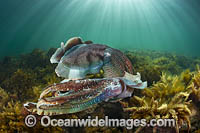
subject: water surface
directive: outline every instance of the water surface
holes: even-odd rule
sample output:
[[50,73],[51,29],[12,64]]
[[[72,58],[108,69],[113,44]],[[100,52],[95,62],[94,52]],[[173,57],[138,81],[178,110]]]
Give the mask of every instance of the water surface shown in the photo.
[[0,50],[0,56],[11,55],[15,55],[28,52],[35,48],[49,49],[51,47],[58,47],[61,41],[65,41],[69,38],[75,36],[79,36],[86,40],[92,40],[96,43],[102,43],[116,48],[128,50],[135,49],[148,49],[175,52],[185,55],[200,55],[199,48],[200,50],[200,1],[198,0],[0,0]]

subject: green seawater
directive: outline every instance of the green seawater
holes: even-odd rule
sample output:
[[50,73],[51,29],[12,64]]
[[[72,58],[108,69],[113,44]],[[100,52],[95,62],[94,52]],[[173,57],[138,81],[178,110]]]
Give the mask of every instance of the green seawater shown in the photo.
[[95,43],[106,44],[112,47],[124,50],[145,49],[164,51],[172,52],[184,55],[196,56],[200,56],[200,0],[0,0],[0,56],[13,55],[30,52],[35,48],[41,48],[46,50],[52,47],[59,47],[61,41],[65,41],[70,38],[75,36],[79,36],[83,38],[83,40],[91,40]]

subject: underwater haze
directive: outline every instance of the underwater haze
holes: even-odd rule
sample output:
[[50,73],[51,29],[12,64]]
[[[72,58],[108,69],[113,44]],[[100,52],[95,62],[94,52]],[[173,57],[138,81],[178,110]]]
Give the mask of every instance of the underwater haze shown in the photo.
[[65,41],[74,36],[80,36],[84,40],[91,40],[95,43],[106,44],[112,47],[124,50],[145,49],[174,52],[184,55],[196,56],[200,56],[200,1],[198,0],[0,0],[0,56],[16,55],[29,52],[36,48],[41,48],[46,50],[52,47],[58,48],[61,41]]

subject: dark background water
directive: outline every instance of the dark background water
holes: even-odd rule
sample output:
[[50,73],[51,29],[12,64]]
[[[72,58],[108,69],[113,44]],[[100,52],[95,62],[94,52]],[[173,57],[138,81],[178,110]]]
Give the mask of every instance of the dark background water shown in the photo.
[[139,49],[148,49],[165,51],[176,52],[185,55],[196,55],[200,56],[200,0],[0,0],[0,56],[2,57],[6,55],[16,55],[28,52],[35,48],[49,49],[51,47],[58,47],[61,41],[65,41],[71,37],[75,36],[79,36],[86,40],[92,40],[96,43],[102,43],[117,48],[126,50]]

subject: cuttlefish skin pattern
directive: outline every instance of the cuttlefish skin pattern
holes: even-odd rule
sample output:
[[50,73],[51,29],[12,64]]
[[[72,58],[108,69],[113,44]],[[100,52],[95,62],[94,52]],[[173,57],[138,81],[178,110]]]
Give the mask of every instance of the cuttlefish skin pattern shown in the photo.
[[[123,88],[120,79],[93,79],[89,80],[87,79],[85,80],[79,80],[79,82],[75,81],[70,81],[56,85],[51,86],[46,89],[46,91],[41,94],[39,102],[37,104],[37,108],[38,114],[52,115],[65,114],[73,113],[82,111],[92,107],[94,105],[99,103],[103,101],[108,101],[109,99],[113,99],[117,98],[117,96],[121,94],[124,88]],[[51,97],[45,97],[49,92],[53,92],[55,94]],[[65,92],[66,93],[58,94],[61,92]]]
[[[54,54],[50,59],[51,63],[58,63],[58,65],[55,70],[56,74],[60,77],[63,77],[67,79],[82,79],[87,77],[85,75],[98,73],[101,68],[104,72],[103,78],[104,77],[121,77],[123,76],[125,71],[132,74],[133,73],[132,69],[132,65],[128,58],[120,51],[116,49],[100,44],[78,44],[83,42],[79,38],[75,38],[73,39],[69,39],[72,41],[67,41],[67,44],[62,43],[60,48],[58,48],[56,52]],[[70,44],[70,47],[67,46]]]
[[146,87],[146,82],[142,82],[139,80],[131,81],[127,81],[127,79],[123,77],[118,77],[116,78],[110,78],[96,79],[74,80],[70,80],[64,83],[60,83],[56,84],[46,87],[44,91],[41,94],[38,103],[34,105],[36,106],[30,109],[30,103],[25,105],[25,108],[31,112],[35,112],[39,115],[57,115],[74,113],[86,110],[87,109],[91,108],[95,105],[104,101],[106,102],[109,101],[116,101],[126,97],[130,97],[132,94],[134,90],[133,88],[142,88]]
[[[147,87],[147,82],[142,82],[140,74],[132,75],[132,65],[128,58],[120,51],[112,48],[105,45],[97,44],[93,44],[92,41],[85,41],[88,43],[84,43],[80,37],[74,37],[65,43],[67,44],[61,43],[61,47],[57,49],[55,53],[52,56],[50,60],[51,63],[58,63],[55,71],[58,76],[66,78],[63,82],[46,87],[39,97],[38,103],[32,103],[30,102],[23,105],[29,112],[36,113],[39,115],[57,115],[74,113],[86,110],[92,108],[99,103],[104,102],[114,101],[118,101],[122,99],[127,97],[131,97],[134,89],[142,89]],[[104,77],[95,77],[92,79],[88,79],[87,75],[98,75],[99,71]]]

